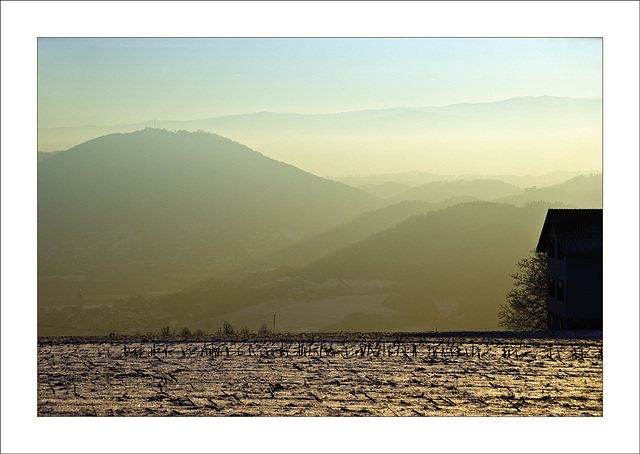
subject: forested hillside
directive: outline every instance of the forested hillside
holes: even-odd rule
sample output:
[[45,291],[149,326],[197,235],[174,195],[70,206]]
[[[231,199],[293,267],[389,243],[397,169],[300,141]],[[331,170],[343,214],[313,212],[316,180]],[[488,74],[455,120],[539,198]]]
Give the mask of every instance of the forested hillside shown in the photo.
[[512,205],[484,202],[470,202],[456,205],[445,209],[414,216],[391,228],[326,257],[303,269],[300,273],[326,277],[384,279],[401,283],[400,295],[388,300],[387,305],[400,313],[407,323],[434,329],[482,329],[497,328],[497,312],[512,284],[509,275],[515,271],[516,262],[527,255],[537,243],[548,207],[548,203],[535,203],[519,208]]
[[239,267],[258,256],[355,218],[358,214],[381,205],[381,201],[372,195],[346,185],[317,177],[287,164],[278,162],[233,141],[210,133],[171,132],[157,129],[146,129],[132,133],[104,136],[82,144],[41,161],[38,168],[38,244],[39,298],[50,296],[73,297],[81,285],[87,294],[128,294],[144,290],[174,290],[211,274]]

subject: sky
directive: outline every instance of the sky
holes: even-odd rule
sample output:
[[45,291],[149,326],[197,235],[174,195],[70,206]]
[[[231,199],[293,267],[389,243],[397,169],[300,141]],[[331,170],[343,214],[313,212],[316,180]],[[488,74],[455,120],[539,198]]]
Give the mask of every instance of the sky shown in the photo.
[[602,98],[602,39],[596,38],[174,38],[38,38],[38,127],[129,124],[153,120],[190,120],[265,111],[281,113],[329,113],[395,107],[423,107],[498,101],[514,97],[551,95],[565,97]]

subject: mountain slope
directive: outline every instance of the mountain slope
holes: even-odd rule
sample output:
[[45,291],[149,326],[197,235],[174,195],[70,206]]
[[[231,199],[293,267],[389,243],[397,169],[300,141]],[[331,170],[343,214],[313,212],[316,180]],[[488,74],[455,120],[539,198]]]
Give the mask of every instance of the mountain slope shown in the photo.
[[413,326],[419,325],[433,330],[436,325],[441,329],[497,329],[497,312],[512,284],[510,274],[516,271],[516,263],[534,249],[549,205],[545,203],[533,204],[518,208],[512,205],[484,202],[470,202],[412,217],[390,229],[384,231],[319,260],[299,272],[305,275],[346,279],[383,279],[401,283],[402,290],[398,298],[388,301],[388,306],[402,313]]
[[521,205],[529,202],[545,200],[551,202],[561,202],[583,208],[601,208],[603,203],[603,178],[601,173],[593,175],[580,175],[570,179],[562,183],[540,188],[536,187],[528,188],[522,194],[507,196],[496,201]]
[[[119,287],[118,279],[146,281],[145,287],[183,285],[195,275],[206,275],[244,262],[299,238],[318,233],[352,218],[381,204],[379,199],[358,189],[317,177],[287,164],[278,162],[233,141],[208,133],[172,132],[151,128],[127,134],[114,134],[91,140],[40,162],[38,168],[38,234],[39,276],[84,275],[96,280],[111,280],[111,292],[132,292],[132,287]],[[41,280],[40,296],[46,296],[47,283]],[[69,292],[71,287],[67,284],[62,291]]]
[[359,188],[380,198],[384,199],[388,199],[404,192],[410,189],[410,187],[396,182],[388,181],[388,182],[373,184],[366,184],[359,186]]
[[264,259],[264,262],[276,266],[299,267],[315,261],[325,256],[341,249],[401,222],[413,215],[422,213],[434,209],[440,205],[411,201],[396,204],[362,214],[350,222],[340,225],[319,234],[303,240],[283,249]]
[[[247,313],[257,315],[262,304],[268,304],[269,298],[288,297],[293,305],[317,300],[318,289],[322,288],[322,294],[340,295],[342,311],[353,311],[342,321],[322,328],[329,331],[357,331],[435,329],[497,329],[497,311],[512,283],[509,274],[516,271],[516,262],[525,257],[536,243],[548,207],[561,207],[576,202],[571,193],[586,195],[598,184],[595,178],[575,178],[550,188],[542,188],[535,200],[550,199],[520,207],[497,203],[470,203],[463,197],[438,204],[418,201],[406,201],[363,214],[352,221],[284,249],[251,266],[248,270],[269,270],[252,274],[249,286],[256,284],[267,294],[234,301],[240,307],[247,307]],[[180,300],[185,312],[196,301],[206,301],[185,291]],[[386,311],[395,311],[396,316],[388,316],[375,307],[379,298],[387,299]],[[237,317],[230,305],[215,304],[220,316],[227,310],[230,317]],[[366,293],[372,306],[357,306]],[[212,282],[204,282],[199,291],[210,288]],[[398,289],[401,293],[396,297],[388,297]],[[329,298],[326,304],[335,304]]]
[[269,264],[271,268],[280,266],[291,267],[305,266],[333,253],[385,230],[405,221],[412,216],[422,214],[431,211],[442,209],[455,204],[477,200],[472,197],[451,198],[438,204],[420,201],[404,201],[362,214],[353,220],[291,245],[263,259],[264,265]]
[[560,184],[574,177],[599,172],[591,170],[586,171],[568,171],[564,170],[535,175],[493,175],[463,174],[455,175],[433,174],[422,172],[416,172],[393,174],[386,174],[359,176],[335,177],[335,181],[339,181],[352,186],[361,188],[381,197],[390,197],[398,194],[386,195],[379,195],[368,189],[389,184],[398,187],[406,186],[406,190],[412,187],[416,187],[429,182],[442,181],[475,180],[484,179],[501,181],[523,188],[529,188],[534,186],[543,187]]
[[522,189],[514,185],[494,180],[459,180],[457,181],[439,181],[426,183],[420,186],[410,189],[391,198],[392,201],[396,202],[404,200],[419,200],[433,203],[437,203],[455,197],[472,196],[482,200],[490,200],[517,194],[521,193]]

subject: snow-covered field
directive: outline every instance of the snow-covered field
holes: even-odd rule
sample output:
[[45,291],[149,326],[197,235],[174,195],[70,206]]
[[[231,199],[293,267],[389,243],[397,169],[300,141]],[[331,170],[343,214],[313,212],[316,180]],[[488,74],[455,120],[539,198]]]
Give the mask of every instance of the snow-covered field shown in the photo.
[[184,340],[143,337],[78,338],[41,338],[38,342],[38,416],[603,416],[603,353],[601,332],[560,334],[537,333],[323,334],[297,334],[247,338],[215,336]]

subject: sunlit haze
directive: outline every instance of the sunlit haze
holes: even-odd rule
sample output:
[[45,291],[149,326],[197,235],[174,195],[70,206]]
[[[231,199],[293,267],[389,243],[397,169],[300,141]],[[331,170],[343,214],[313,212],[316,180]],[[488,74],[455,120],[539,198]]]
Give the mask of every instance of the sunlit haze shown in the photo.
[[[85,128],[83,134],[74,135],[73,127],[90,125],[108,128],[102,133],[152,126],[192,130],[197,126],[181,122],[263,112],[305,114],[304,126],[295,130],[278,125],[266,129],[264,117],[251,117],[252,125],[242,130],[216,125],[204,129],[238,141],[266,155],[323,176],[419,171],[440,173],[533,174],[557,170],[600,170],[602,138],[600,108],[590,112],[573,111],[570,119],[540,118],[531,117],[540,111],[526,106],[517,107],[520,117],[505,124],[513,112],[497,108],[481,115],[500,121],[480,121],[476,112],[471,123],[455,116],[445,125],[423,117],[418,124],[411,110],[465,103],[494,103],[514,98],[551,97],[599,100],[602,96],[602,39],[581,38],[180,38],[39,38],[38,43],[38,103],[39,151],[66,149],[101,134]],[[325,117],[309,117],[314,114],[328,114],[405,107],[409,113],[389,121],[373,123],[366,119],[349,120],[346,125],[324,124]]]

